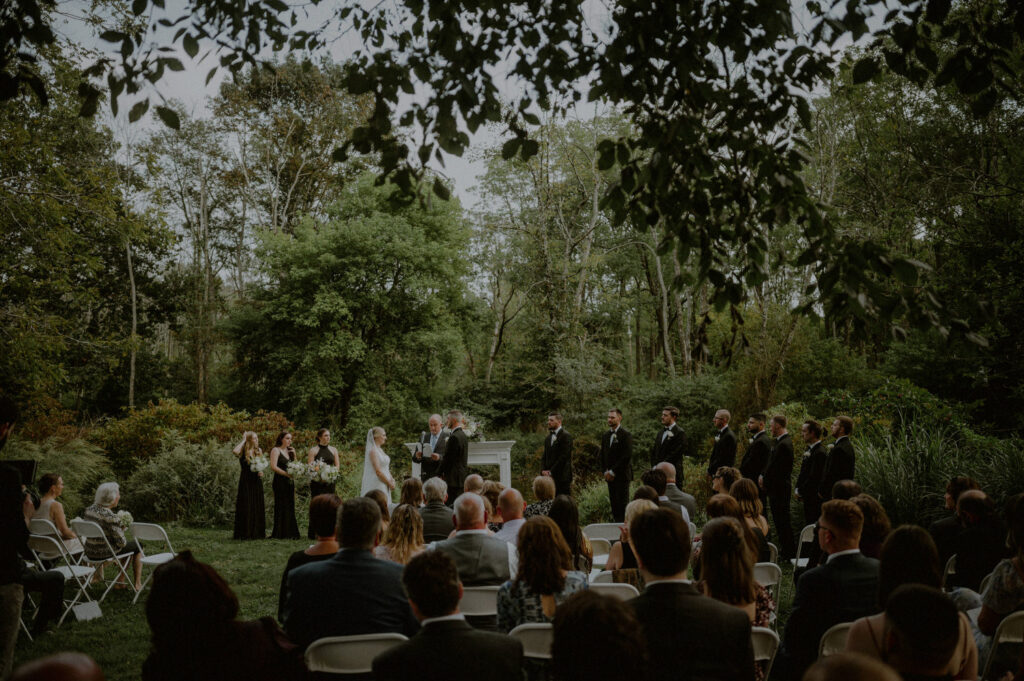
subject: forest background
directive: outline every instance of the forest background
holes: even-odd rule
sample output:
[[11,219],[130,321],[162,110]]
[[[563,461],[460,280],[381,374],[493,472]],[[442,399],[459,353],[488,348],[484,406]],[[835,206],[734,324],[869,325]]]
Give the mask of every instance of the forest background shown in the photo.
[[[314,429],[328,426],[343,451],[350,488],[368,426],[383,425],[398,478],[409,466],[400,442],[414,439],[432,412],[460,408],[478,422],[484,438],[515,440],[516,484],[525,489],[537,469],[547,411],[559,409],[575,439],[576,484],[586,519],[607,513],[596,457],[607,409],[620,407],[637,443],[634,464],[641,470],[663,405],[678,405],[688,441],[687,487],[704,497],[700,463],[711,449],[713,411],[728,407],[739,430],[750,412],[786,413],[794,422],[849,413],[857,422],[858,476],[898,521],[925,521],[941,511],[942,486],[951,473],[973,473],[998,500],[1024,488],[1020,437],[1024,428],[1024,280],[1024,111],[1011,99],[982,112],[960,83],[915,82],[885,70],[853,84],[859,50],[851,50],[812,104],[802,181],[838,227],[839,243],[868,240],[921,267],[893,278],[936,297],[972,334],[909,326],[894,334],[890,321],[832,315],[807,297],[819,271],[795,257],[806,234],[796,223],[769,231],[763,249],[769,275],[729,302],[717,295],[722,282],[701,275],[706,252],[679,249],[655,226],[617,218],[601,198],[619,181],[622,161],[601,141],[635,133],[636,119],[609,106],[589,118],[540,117],[517,144],[536,153],[524,161],[505,138],[478,152],[486,168],[475,189],[479,205],[461,206],[439,176],[433,194],[418,201],[375,179],[382,161],[376,154],[332,154],[375,110],[370,97],[347,91],[344,64],[288,56],[267,67],[240,68],[209,100],[209,117],[195,118],[171,104],[174,127],[115,136],[108,119],[79,116],[81,46],[59,40],[41,53],[49,105],[25,96],[0,102],[0,302],[0,383],[22,406],[23,419],[3,458],[32,457],[65,474],[73,514],[101,478],[123,480],[127,506],[148,507],[163,519],[227,522],[238,468],[227,447],[246,429],[257,429],[266,450],[280,428],[294,429],[300,450],[311,444]],[[724,275],[744,282],[742,248],[714,253]],[[129,113],[133,121],[148,113],[141,101]],[[844,267],[860,267],[854,250]]]

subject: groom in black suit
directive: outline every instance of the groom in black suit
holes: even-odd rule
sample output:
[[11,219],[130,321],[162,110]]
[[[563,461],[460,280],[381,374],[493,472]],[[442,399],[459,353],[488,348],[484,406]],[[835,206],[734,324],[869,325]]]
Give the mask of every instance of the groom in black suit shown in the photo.
[[686,445],[685,435],[682,429],[676,422],[679,415],[679,409],[673,406],[667,406],[662,409],[661,418],[663,429],[658,432],[650,455],[650,464],[652,468],[662,461],[666,461],[672,464],[676,469],[676,481],[683,481],[682,460],[683,452]]
[[545,438],[542,462],[542,475],[552,477],[556,486],[556,495],[571,495],[572,471],[572,450],[573,438],[562,426],[562,417],[558,412],[553,412],[548,415],[547,423],[550,435]]
[[451,506],[458,491],[464,489],[464,482],[468,472],[468,438],[462,428],[463,415],[461,411],[453,410],[447,414],[448,426],[450,430],[444,445],[444,452],[440,457],[440,461],[436,474],[444,479],[450,491],[448,505]]
[[[438,471],[448,435],[442,428],[442,417],[438,414],[432,414],[428,421],[429,432],[425,432],[421,434],[414,459],[421,464],[421,479],[424,483],[429,479],[438,475]],[[428,456],[423,456],[423,448],[429,443],[432,454]]]
[[602,437],[600,456],[602,469],[607,482],[613,518],[615,522],[623,522],[632,472],[631,458],[632,452],[632,438],[630,432],[621,427],[622,411],[614,407],[608,413],[608,421],[609,429]]

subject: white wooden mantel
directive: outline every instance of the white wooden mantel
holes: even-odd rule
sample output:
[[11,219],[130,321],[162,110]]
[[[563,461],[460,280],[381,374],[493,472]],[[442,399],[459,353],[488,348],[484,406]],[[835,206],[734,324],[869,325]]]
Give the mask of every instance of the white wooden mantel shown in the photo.
[[[501,483],[507,487],[511,486],[512,481],[511,470],[511,450],[516,441],[470,441],[468,445],[468,462],[469,466],[497,465],[499,469],[499,478]],[[416,442],[408,442],[403,444],[409,449],[412,466],[412,477],[418,478],[420,474],[420,463],[413,458],[417,446]]]

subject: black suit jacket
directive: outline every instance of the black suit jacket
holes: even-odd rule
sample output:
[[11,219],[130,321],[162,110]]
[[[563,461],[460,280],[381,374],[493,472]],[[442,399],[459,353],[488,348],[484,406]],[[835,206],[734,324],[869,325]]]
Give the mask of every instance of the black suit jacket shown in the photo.
[[770,436],[764,431],[762,431],[753,438],[753,442],[749,445],[739,468],[743,477],[753,480],[756,483],[767,463],[771,453]]
[[545,438],[541,469],[550,471],[553,480],[564,485],[570,485],[572,480],[572,463],[571,458],[573,439],[564,427],[558,431],[553,444],[550,432]]
[[649,680],[654,681],[672,681],[703,680],[741,681],[754,679],[754,665],[750,623],[745,611],[701,595],[692,584],[674,583],[653,583],[642,594],[630,602],[644,631],[650,663]]
[[792,439],[789,433],[785,433],[777,439],[763,471],[764,485],[768,495],[777,497],[782,496],[788,497],[791,492],[791,480],[794,461],[794,452]]
[[444,452],[437,470],[437,475],[441,476],[447,484],[449,497],[451,499],[462,493],[465,479],[468,473],[468,438],[460,426],[453,430],[446,439]]
[[735,462],[737,447],[737,440],[734,432],[727,427],[720,432],[713,448],[708,467],[708,475],[712,477],[719,467],[725,466],[730,467],[734,466]]
[[803,456],[796,484],[797,491],[805,502],[817,503],[818,499],[817,495],[824,469],[825,460],[827,455],[825,447],[820,441],[809,449],[809,454]]
[[447,539],[451,532],[455,529],[453,517],[453,510],[440,501],[431,501],[418,510],[423,521],[423,529],[424,541],[428,543]]
[[849,438],[844,436],[836,442],[826,456],[821,480],[818,491],[820,498],[827,501],[832,498],[831,491],[835,481],[854,478],[855,458],[854,449]]
[[672,436],[662,441],[664,429],[658,431],[651,451],[650,462],[652,468],[662,461],[666,461],[673,464],[677,471],[677,480],[681,480],[682,466],[682,459],[686,444],[685,434],[681,427],[676,423],[670,429]]
[[858,553],[838,556],[803,574],[798,581],[791,614],[786,626],[783,648],[783,656],[788,664],[789,678],[800,679],[809,665],[816,660],[821,637],[829,627],[842,622],[851,622],[859,618],[878,612],[877,598],[879,561]]
[[374,677],[380,681],[424,681],[441,678],[446,681],[522,681],[523,648],[519,641],[506,635],[474,629],[463,620],[448,620],[427,624],[413,638],[378,655],[372,662]]
[[[421,463],[421,480],[425,481],[430,478],[437,476],[441,461],[434,461],[432,457],[424,456],[418,451],[414,456],[415,460]],[[448,434],[442,429],[438,436],[437,442],[434,451],[441,455],[443,455]],[[418,442],[423,445],[429,444],[431,436],[429,431],[420,435]]]
[[611,430],[606,431],[602,437],[600,454],[601,458],[602,473],[609,470],[615,475],[615,482],[629,481],[633,479],[631,462],[632,450],[632,437],[629,432],[620,426],[615,434],[615,442],[611,441]]

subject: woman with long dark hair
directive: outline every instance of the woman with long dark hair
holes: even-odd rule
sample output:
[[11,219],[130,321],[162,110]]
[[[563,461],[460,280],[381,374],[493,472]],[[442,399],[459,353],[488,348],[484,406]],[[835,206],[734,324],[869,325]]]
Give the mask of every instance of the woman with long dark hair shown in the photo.
[[293,480],[287,470],[288,464],[296,460],[295,449],[291,446],[292,436],[289,432],[283,431],[277,437],[275,445],[270,454],[270,467],[274,474],[272,486],[274,495],[274,522],[271,537],[278,539],[299,539],[299,534],[295,513],[295,492]]
[[[341,464],[337,449],[330,445],[331,435],[327,428],[322,428],[317,431],[316,438],[317,444],[309,449],[307,455],[307,463],[311,464],[316,460],[320,460],[327,464],[337,467]],[[326,483],[315,481],[310,481],[310,499],[322,494],[336,494],[336,485],[332,483]],[[314,529],[311,523],[306,534],[310,540],[315,538]]]
[[593,552],[589,541],[580,528],[578,507],[572,497],[568,495],[557,495],[549,511],[548,516],[557,526],[561,531],[571,553],[573,569],[589,573],[593,565]]

